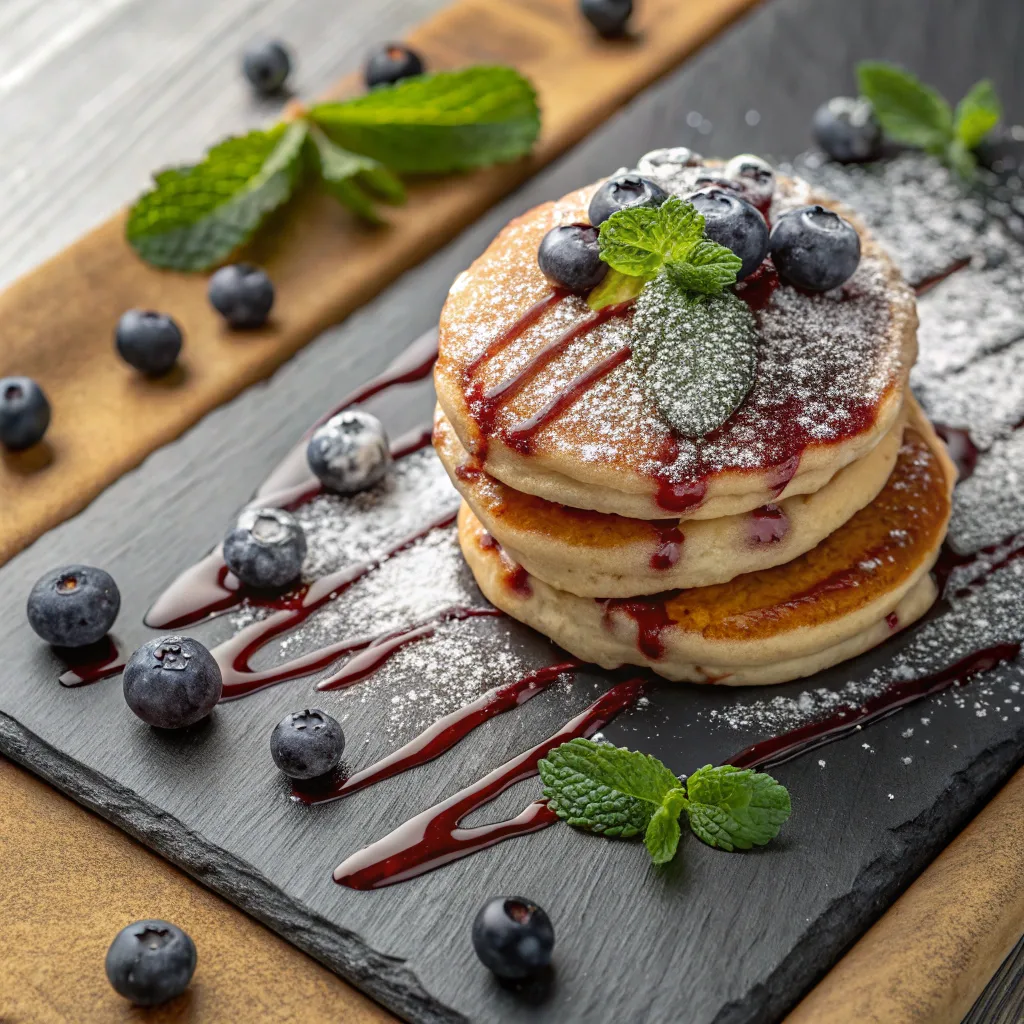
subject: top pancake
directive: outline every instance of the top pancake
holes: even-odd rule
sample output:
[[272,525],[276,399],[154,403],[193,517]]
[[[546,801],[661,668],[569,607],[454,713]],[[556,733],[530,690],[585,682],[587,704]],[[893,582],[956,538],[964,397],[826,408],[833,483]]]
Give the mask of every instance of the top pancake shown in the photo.
[[[552,291],[537,265],[537,248],[545,233],[556,225],[585,222],[594,185],[534,209],[509,224],[476,262],[455,281],[441,316],[436,381],[439,402],[465,448],[479,458],[487,472],[513,488],[564,504],[637,518],[711,518],[745,512],[782,497],[816,492],[842,467],[869,452],[890,429],[900,411],[909,370],[916,356],[916,313],[913,295],[893,264],[852,214],[798,179],[779,178],[769,217],[814,201],[835,208],[853,222],[861,236],[862,256],[858,270],[839,290],[809,296],[788,286],[746,285],[737,290],[750,293],[761,337],[755,383],[742,406],[725,425],[704,440],[675,436],[640,387],[638,375],[628,358],[586,389],[523,443],[522,425],[569,389],[575,380],[627,345],[628,313],[592,327],[495,407],[480,399],[482,394],[516,377],[540,350],[591,314],[583,298],[567,295],[552,303],[518,337],[488,359],[479,358],[498,337]],[[660,183],[684,196],[699,168],[678,169]]]

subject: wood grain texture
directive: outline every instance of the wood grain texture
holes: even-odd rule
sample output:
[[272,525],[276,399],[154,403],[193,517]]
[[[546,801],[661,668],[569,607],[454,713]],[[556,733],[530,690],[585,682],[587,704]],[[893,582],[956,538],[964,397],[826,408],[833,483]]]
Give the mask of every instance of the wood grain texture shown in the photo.
[[[161,272],[142,263],[124,242],[122,216],[115,217],[0,294],[0,322],[5,326],[0,376],[22,374],[39,380],[55,411],[46,441],[24,453],[6,453],[0,461],[0,490],[6,495],[0,522],[0,564],[40,534],[85,506],[100,490],[217,405],[268,374],[319,332],[341,319],[450,238],[521,181],[584,136],[625,101],[671,67],[749,5],[753,0],[648,0],[637,20],[636,37],[611,43],[600,39],[577,17],[574,0],[535,0],[529,5],[511,5],[495,0],[459,0],[408,34],[433,69],[491,62],[514,64],[534,81],[543,113],[542,136],[529,159],[465,175],[415,184],[407,205],[390,213],[387,229],[367,229],[320,191],[301,197],[246,254],[269,269],[278,296],[269,326],[252,332],[227,332],[206,299],[206,276]],[[187,337],[185,353],[176,372],[153,382],[128,369],[113,353],[111,337],[120,313],[132,306],[172,311]],[[356,87],[351,80],[331,91],[337,95]]]

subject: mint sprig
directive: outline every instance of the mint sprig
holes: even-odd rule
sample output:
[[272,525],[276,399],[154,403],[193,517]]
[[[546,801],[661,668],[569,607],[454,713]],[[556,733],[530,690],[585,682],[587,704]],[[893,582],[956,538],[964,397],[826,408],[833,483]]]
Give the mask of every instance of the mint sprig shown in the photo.
[[763,845],[775,837],[790,813],[790,798],[785,788],[770,776],[747,769],[706,765],[683,782],[653,756],[579,738],[556,747],[539,764],[544,794],[552,811],[572,825],[612,837],[630,837],[642,834],[653,863],[662,864],[674,859],[681,836],[680,817],[685,813],[694,834],[707,844],[729,851]]
[[867,61],[857,65],[857,76],[860,92],[870,101],[886,135],[894,141],[920,148],[941,158],[966,178],[972,177],[977,167],[973,152],[1000,119],[1003,111],[993,85],[987,78],[975,84],[957,106],[955,112],[939,93],[902,68],[885,62]]
[[126,239],[144,260],[162,268],[190,271],[206,270],[221,263],[252,239],[269,215],[289,201],[303,183],[315,177],[332,196],[368,221],[380,222],[375,202],[404,202],[405,192],[395,173],[418,174],[450,173],[517,159],[529,152],[539,132],[540,118],[533,86],[513,68],[485,66],[416,77],[348,101],[315,105],[290,122],[226,140],[213,148],[199,164],[169,169],[155,175],[153,188],[142,196],[128,213]]

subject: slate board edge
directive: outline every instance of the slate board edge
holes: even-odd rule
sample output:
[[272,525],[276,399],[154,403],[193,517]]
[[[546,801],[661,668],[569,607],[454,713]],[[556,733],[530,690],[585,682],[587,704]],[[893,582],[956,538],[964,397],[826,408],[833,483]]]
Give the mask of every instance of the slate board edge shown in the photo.
[[[466,1024],[467,1018],[434,999],[401,959],[384,954],[367,945],[356,934],[339,928],[293,902],[261,874],[127,788],[58,751],[8,715],[0,711],[0,752],[107,820],[261,922],[412,1024]],[[200,957],[216,957],[216,950],[200,951]],[[105,681],[119,686],[117,679]]]

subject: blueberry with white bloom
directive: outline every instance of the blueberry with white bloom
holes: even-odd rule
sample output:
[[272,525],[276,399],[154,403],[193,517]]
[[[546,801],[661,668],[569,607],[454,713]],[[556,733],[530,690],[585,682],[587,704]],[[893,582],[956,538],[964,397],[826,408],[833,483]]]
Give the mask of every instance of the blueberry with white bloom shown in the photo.
[[835,97],[817,109],[812,120],[812,133],[816,142],[832,159],[842,162],[860,162],[875,159],[880,155],[883,132],[870,102],[863,98]]
[[860,259],[860,238],[854,226],[834,212],[819,205],[810,205],[787,212],[776,220],[769,237],[769,252],[782,280],[806,291],[824,292],[842,285],[856,270]]
[[261,269],[246,263],[239,263],[225,266],[216,271],[210,279],[208,287],[208,298],[212,305],[227,321],[230,326],[237,329],[258,328],[266,322],[274,302],[275,292],[269,276]]
[[555,285],[575,293],[586,293],[602,281],[608,270],[608,265],[601,260],[599,246],[599,229],[589,225],[572,224],[556,226],[544,236],[538,249],[538,265],[547,278]]
[[106,955],[105,968],[108,980],[119,994],[138,1006],[153,1006],[165,1003],[181,994],[187,989],[196,967],[197,955],[193,940],[181,929],[165,920],[151,919],[138,921],[121,930],[111,944]]
[[33,630],[46,642],[58,647],[81,647],[97,642],[108,633],[117,618],[121,601],[118,588],[112,577],[102,569],[80,564],[71,564],[49,571],[36,582],[30,593],[27,604],[27,615]]
[[621,210],[638,207],[658,207],[668,198],[668,194],[656,183],[634,172],[628,171],[614,176],[601,185],[594,194],[589,206],[589,218],[592,225],[597,227],[615,213]]
[[307,548],[307,542],[303,528],[291,513],[275,508],[256,508],[243,511],[225,538],[223,544],[223,558],[229,569],[245,584],[259,589],[281,589],[294,583],[299,579]]
[[700,166],[703,162],[702,156],[686,147],[679,146],[659,149],[648,152],[637,162],[637,171],[642,176],[658,178],[678,174],[682,169]]
[[118,353],[131,366],[149,376],[160,376],[169,372],[175,364],[182,348],[183,338],[180,327],[170,316],[158,312],[134,309],[126,312],[120,318],[115,335],[115,342]]
[[579,0],[580,11],[602,37],[613,38],[623,34],[633,10],[633,0]]
[[488,901],[477,914],[472,927],[472,942],[478,957],[497,977],[512,981],[525,979],[549,966],[554,944],[554,928],[546,912],[530,900],[522,897],[500,897]]
[[221,669],[207,648],[192,638],[180,636],[166,636],[148,642],[134,652],[125,667],[123,678],[123,695],[130,709],[146,724],[165,729],[179,729],[194,724],[208,715],[221,698],[223,686]]
[[50,423],[51,407],[42,389],[33,379],[26,377],[10,377],[0,379],[0,444],[12,451],[24,450],[41,441]]
[[273,760],[279,769],[290,778],[306,780],[320,777],[332,771],[340,762],[345,743],[344,734],[338,721],[325,712],[309,709],[287,715],[272,731],[270,743]]
[[726,164],[724,173],[727,178],[738,182],[742,185],[744,197],[760,211],[766,212],[771,203],[775,187],[775,172],[768,162],[753,154],[743,154],[734,157]]
[[367,489],[383,479],[392,463],[388,438],[383,426],[378,418],[360,410],[345,410],[333,416],[315,430],[307,446],[307,460],[310,468],[328,490],[341,494],[351,494]]
[[269,40],[256,43],[247,48],[243,55],[243,72],[255,91],[261,95],[272,95],[282,89],[291,71],[291,58],[286,48],[279,41]]
[[705,219],[704,232],[709,239],[728,248],[743,261],[737,276],[737,280],[742,280],[756,271],[766,256],[768,249],[769,231],[764,218],[752,204],[734,194],[718,188],[709,188],[692,194],[688,200]]

